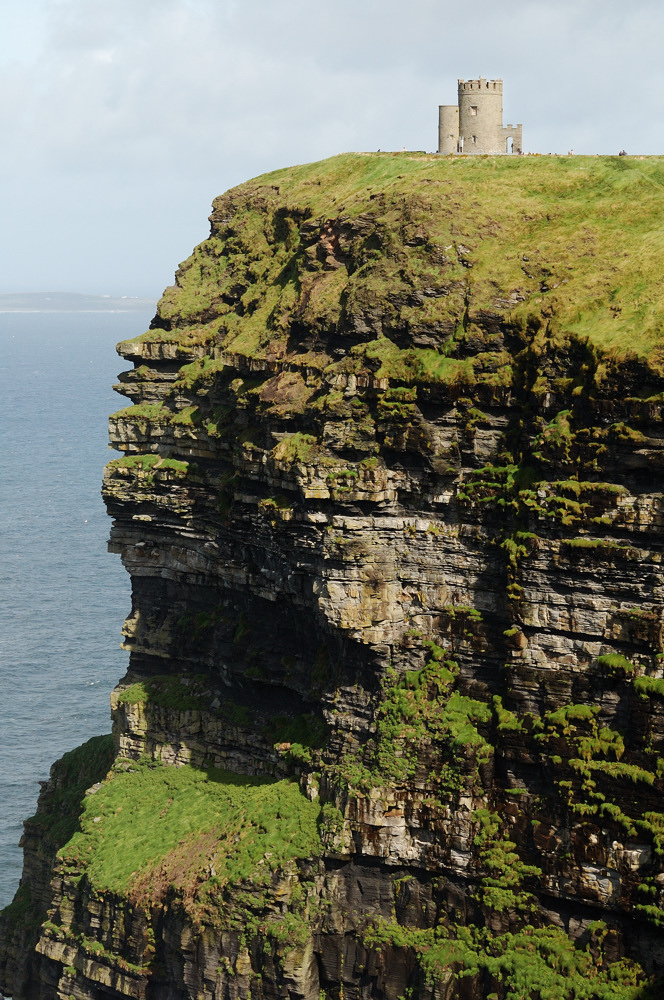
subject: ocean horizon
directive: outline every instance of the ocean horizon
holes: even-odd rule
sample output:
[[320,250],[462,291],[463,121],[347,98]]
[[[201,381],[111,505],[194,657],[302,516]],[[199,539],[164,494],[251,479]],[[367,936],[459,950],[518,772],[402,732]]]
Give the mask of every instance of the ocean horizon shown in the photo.
[[108,294],[96,294],[65,292],[42,291],[23,293],[0,293],[0,314],[11,313],[65,313],[128,312],[136,315],[154,312],[158,300],[147,297],[131,296],[115,296]]

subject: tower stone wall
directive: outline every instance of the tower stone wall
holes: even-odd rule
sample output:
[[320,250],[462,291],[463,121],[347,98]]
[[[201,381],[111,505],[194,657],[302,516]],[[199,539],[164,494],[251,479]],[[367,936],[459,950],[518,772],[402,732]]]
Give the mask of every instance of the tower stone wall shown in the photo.
[[446,105],[439,107],[439,142],[438,151],[442,153],[456,153],[458,150],[459,138],[459,105]]
[[480,79],[467,81],[459,80],[458,88],[460,150],[468,154],[477,152],[495,154],[506,152],[502,143],[503,81]]
[[522,151],[522,125],[504,127],[502,122],[503,110],[503,80],[480,78],[466,81],[460,78],[458,82],[458,103],[456,107],[448,105],[439,107],[439,153],[490,154],[496,155]]

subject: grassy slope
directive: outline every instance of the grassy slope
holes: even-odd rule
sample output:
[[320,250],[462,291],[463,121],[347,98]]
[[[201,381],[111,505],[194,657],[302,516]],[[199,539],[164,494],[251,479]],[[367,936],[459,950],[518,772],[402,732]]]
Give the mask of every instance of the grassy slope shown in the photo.
[[[344,289],[351,297],[439,282],[464,283],[471,311],[486,310],[516,319],[539,313],[554,327],[588,337],[601,348],[618,353],[658,354],[662,347],[664,299],[658,280],[664,268],[664,159],[656,157],[439,157],[422,154],[343,154],[322,162],[274,171],[238,187],[223,197],[241,209],[232,222],[230,236],[205,242],[184,265],[176,287],[167,290],[159,308],[164,317],[200,325],[198,314],[217,289],[237,279],[239,257],[251,290],[244,297],[250,311],[239,318],[229,306],[219,308],[227,347],[247,353],[257,346],[251,333],[272,326],[272,338],[279,337],[279,316],[292,309],[302,290],[300,280],[287,268],[297,250],[297,237],[276,248],[256,210],[258,198],[267,214],[281,207],[308,209],[314,219],[373,215],[388,237],[376,259],[367,261],[349,280],[345,269],[316,276],[308,310],[333,324],[339,297]],[[428,322],[458,318],[461,304],[454,295],[431,299],[412,316]],[[408,245],[412,238],[424,234],[425,245]],[[213,335],[220,328],[214,321],[206,331]],[[464,266],[456,252],[461,246]]]
[[[473,267],[468,279],[475,294],[475,309],[488,305],[497,292],[520,288],[529,294],[528,306],[536,312],[551,311],[565,328],[587,336],[603,348],[647,351],[664,344],[664,294],[658,280],[664,269],[664,158],[584,157],[442,157],[375,154],[338,156],[323,163],[274,172],[259,179],[261,183],[287,184],[290,198],[303,201],[312,187],[320,182],[321,194],[311,200],[314,213],[333,209],[350,215],[367,210],[371,196],[381,191],[394,197],[403,195],[412,202],[411,223],[420,223],[430,238],[445,245],[462,243],[469,248]],[[541,279],[551,290],[540,293]]]
[[214,858],[215,883],[219,889],[246,879],[259,886],[271,872],[291,860],[321,853],[317,825],[320,808],[306,799],[294,782],[247,777],[216,770],[200,771],[190,767],[164,767],[138,764],[126,773],[112,773],[97,792],[85,799],[80,829],[60,853],[73,868],[83,868],[97,890],[108,890],[120,893],[138,889],[141,896],[153,897],[158,882],[167,874],[160,865],[174,863],[173,879],[201,883],[201,872],[209,869],[210,856]]

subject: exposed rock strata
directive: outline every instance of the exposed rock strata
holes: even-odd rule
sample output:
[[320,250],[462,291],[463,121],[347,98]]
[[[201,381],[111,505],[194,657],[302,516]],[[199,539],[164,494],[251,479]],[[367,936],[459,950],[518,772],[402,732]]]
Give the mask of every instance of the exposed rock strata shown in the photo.
[[[372,158],[342,158],[328,195],[318,193],[315,168],[248,184],[215,201],[210,238],[181,267],[146,336],[118,345],[130,364],[118,387],[134,404],[111,418],[111,443],[125,454],[106,468],[103,493],[113,521],[111,544],[132,576],[133,610],[123,629],[131,670],[113,695],[116,770],[92,792],[101,798],[154,763],[299,782],[304,809],[319,809],[319,841],[305,854],[275,854],[268,826],[252,875],[226,882],[216,855],[225,831],[190,833],[159,856],[139,857],[121,892],[95,880],[96,818],[88,815],[76,850],[27,826],[23,903],[2,919],[1,984],[17,998],[222,998],[415,997],[455,1000],[519,997],[635,998],[664,965],[664,697],[662,492],[664,380],[656,349],[637,357],[573,330],[564,313],[577,290],[552,292],[555,261],[534,265],[525,221],[520,245],[514,241],[514,185],[496,219],[463,225],[482,195],[469,174],[450,195],[452,164],[423,160],[418,182],[403,180],[401,159],[371,192],[361,185]],[[57,767],[36,817],[52,815]],[[490,243],[515,266],[487,265]],[[608,276],[613,266],[599,255],[597,273]]]

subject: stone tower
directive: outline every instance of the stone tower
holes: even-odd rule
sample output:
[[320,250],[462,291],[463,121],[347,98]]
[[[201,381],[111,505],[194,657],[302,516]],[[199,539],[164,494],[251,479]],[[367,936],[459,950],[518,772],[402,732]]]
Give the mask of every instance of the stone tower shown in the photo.
[[503,81],[480,78],[466,81],[458,80],[458,105],[439,106],[439,153],[492,154],[502,154],[522,151],[522,124],[502,126],[502,115]]

